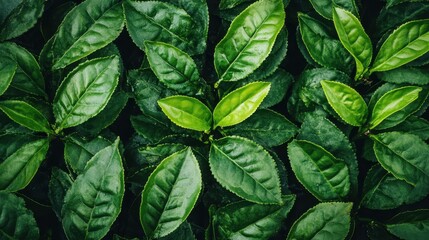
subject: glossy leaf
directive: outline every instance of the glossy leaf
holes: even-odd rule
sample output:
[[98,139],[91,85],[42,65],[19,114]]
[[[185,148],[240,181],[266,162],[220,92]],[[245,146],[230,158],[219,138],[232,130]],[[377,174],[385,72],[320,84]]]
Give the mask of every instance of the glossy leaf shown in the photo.
[[374,61],[371,72],[377,72],[390,70],[399,67],[416,59],[429,51],[429,19],[421,20],[408,22],[402,25],[391,34],[389,36],[384,42],[379,51]]
[[202,186],[201,174],[198,163],[190,147],[170,155],[162,161],[150,176],[146,184],[142,193],[142,200],[140,208],[140,221],[147,236],[157,238],[162,237],[167,235],[179,227],[181,223],[185,220],[192,210],[196,202]]
[[52,130],[48,121],[44,115],[37,109],[32,106],[26,102],[18,100],[6,100],[0,102],[0,109],[14,121],[21,125],[26,127],[34,131],[38,132],[42,132],[51,133]]
[[16,133],[2,133],[0,136],[0,157],[1,161],[0,162],[2,161],[11,155],[24,145],[37,140],[39,139],[39,137],[31,134],[32,133],[26,133],[18,132]]
[[71,240],[76,239],[102,239],[107,233],[121,211],[122,201],[124,194],[124,171],[122,164],[121,156],[118,149],[119,138],[111,146],[107,147],[95,154],[87,164],[83,172],[78,176],[65,196],[62,211],[62,224],[67,238]]
[[215,217],[216,224],[217,236],[220,239],[249,239],[259,240],[270,239],[280,228],[284,220],[293,206],[295,201],[295,195],[287,195],[283,197],[282,196],[283,204],[279,205],[264,205],[241,201],[230,204],[217,210]]
[[274,106],[278,104],[284,99],[289,88],[292,84],[294,80],[294,77],[289,73],[280,68],[279,67],[276,71],[262,81],[269,82],[271,85],[270,90],[268,94],[263,101],[260,106],[262,108],[268,108]]
[[57,132],[61,131],[62,129],[78,125],[97,115],[106,106],[118,83],[119,73],[119,59],[115,56],[110,57],[91,60],[83,63],[77,67],[64,79],[56,93],[53,104],[53,109],[56,120],[56,125],[55,127]]
[[341,199],[346,197],[349,193],[350,189],[350,176],[348,167],[343,160],[335,158],[332,154],[327,151],[320,146],[311,142],[303,140],[295,140],[288,144],[288,156],[290,160],[291,166],[297,178],[306,189],[321,201]]
[[320,203],[303,214],[292,226],[287,237],[288,240],[297,239],[306,239],[339,240],[345,239],[350,228],[350,221],[351,223],[350,213],[352,209],[352,203],[333,202],[329,203]]
[[172,122],[176,124],[181,127],[198,131],[207,131],[211,129],[212,121],[212,114],[209,108],[197,99],[190,97],[177,95],[158,100],[158,103],[162,110]]
[[259,67],[267,57],[271,51],[277,36],[284,25],[285,15],[283,1],[279,0],[261,0],[251,5],[239,14],[232,22],[224,38],[216,45],[214,56],[214,63],[217,74],[219,78],[219,82],[224,81],[237,81],[246,77]]
[[218,126],[222,127],[231,126],[239,123],[243,121],[253,114],[268,94],[270,90],[270,83],[264,82],[253,82],[235,90],[230,93],[223,98],[221,100],[214,109],[213,114],[214,128],[218,127]]
[[377,159],[385,169],[399,179],[404,180],[414,186],[418,184],[429,184],[429,166],[427,163],[427,159],[429,159],[429,147],[425,142],[415,135],[405,133],[393,132],[388,132],[375,135],[371,135],[371,137],[374,141],[374,149]]
[[0,172],[2,173],[0,176],[0,191],[13,192],[20,190],[26,187],[30,182],[36,173],[38,169],[45,157],[48,150],[49,142],[47,139],[41,139],[28,143],[21,147],[3,161],[0,164]]
[[0,83],[0,96],[7,90],[9,86],[13,79],[17,69],[17,64],[9,61],[4,61],[4,60],[0,58],[0,79],[2,79],[2,81]]
[[361,79],[368,69],[372,59],[372,45],[371,40],[368,35],[367,35],[358,18],[356,17],[350,12],[341,8],[335,7],[333,11],[333,18],[335,27],[338,34],[339,38],[343,45],[355,59],[356,67],[356,71],[355,80]]
[[64,201],[64,198],[68,190],[72,185],[73,182],[69,175],[65,172],[60,169],[54,167],[52,170],[51,177],[49,183],[49,198],[52,205],[52,209],[55,213],[57,217],[61,220],[61,212]]
[[0,192],[0,227],[1,225],[0,238],[3,239],[39,239],[39,230],[35,219],[32,212],[25,207],[25,203],[23,199],[13,194]]
[[368,108],[365,101],[362,97],[357,91],[350,87],[342,83],[333,81],[323,80],[321,83],[323,90],[328,101],[331,106],[340,117],[347,123],[353,126],[362,126],[366,121],[368,113]]
[[379,99],[374,106],[371,117],[369,122],[369,126],[371,129],[374,128],[394,113],[399,111],[407,106],[418,98],[419,92],[423,89],[419,87],[410,86],[406,86],[408,87],[403,87],[394,89],[386,93]]
[[338,6],[351,12],[355,15],[358,16],[358,8],[354,0],[310,0],[310,2],[315,10],[322,16],[327,19],[332,19],[333,13],[333,7]]
[[386,225],[387,230],[394,235],[402,239],[409,240],[422,240],[426,239],[429,234],[429,209],[421,209],[419,210],[399,213],[399,214],[390,219]]
[[409,84],[422,85],[429,84],[429,70],[427,69],[418,68],[412,67],[401,67],[395,69],[383,72],[380,72],[380,73],[376,75],[382,80],[386,82],[394,83],[399,84]]
[[[118,37],[124,26],[124,18],[121,1],[115,0],[107,0],[103,1],[93,0],[87,0],[77,6],[68,13],[59,27],[55,35],[52,45],[51,51],[53,52],[52,69],[60,69],[87,56],[93,52],[104,47]],[[69,30],[74,28],[74,32]]]
[[282,202],[279,178],[275,163],[273,159],[262,147],[251,141],[244,138],[234,136],[230,136],[221,139],[212,141],[209,158],[210,168],[212,173],[217,181],[225,188],[242,198],[250,202],[272,204],[278,204]]

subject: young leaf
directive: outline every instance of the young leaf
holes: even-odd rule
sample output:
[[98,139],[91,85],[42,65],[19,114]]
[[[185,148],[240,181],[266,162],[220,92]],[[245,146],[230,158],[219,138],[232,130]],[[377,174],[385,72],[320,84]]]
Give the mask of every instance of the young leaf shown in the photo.
[[262,147],[251,141],[244,138],[234,136],[230,136],[217,140],[213,140],[210,150],[209,160],[211,171],[217,181],[224,187],[238,196],[250,202],[272,204],[279,204],[282,202],[279,178],[275,163],[273,159]]
[[323,80],[321,83],[323,90],[328,101],[331,106],[340,117],[347,123],[353,126],[362,126],[365,122],[367,118],[368,113],[368,109],[366,104],[363,98],[357,91],[350,87],[344,84],[338,82]]
[[121,211],[122,201],[124,194],[124,170],[122,164],[121,156],[118,149],[119,138],[114,143],[95,154],[87,164],[84,170],[76,179],[67,193],[64,199],[64,203],[61,214],[64,231],[68,239],[102,239],[108,232],[111,226]]
[[288,195],[283,197],[282,196],[283,204],[281,205],[264,205],[252,203],[245,201],[241,201],[230,204],[217,210],[215,218],[216,223],[213,225],[216,226],[215,232],[219,239],[260,239],[258,240],[270,239],[280,228],[284,219],[285,219],[295,203],[295,195]]
[[367,35],[358,18],[353,15],[352,13],[341,8],[335,7],[333,11],[333,18],[335,27],[338,34],[339,38],[343,45],[355,59],[356,67],[356,71],[355,80],[361,79],[366,72],[367,72],[372,59],[372,45],[371,40],[368,35]]
[[39,132],[52,133],[52,129],[48,121],[44,115],[38,110],[29,104],[23,101],[17,100],[6,100],[0,102],[0,109],[14,121],[21,125],[26,127],[34,131]]
[[201,173],[196,159],[190,148],[186,148],[169,156],[162,161],[150,176],[146,184],[142,193],[142,199],[140,209],[140,221],[147,236],[151,237],[159,238],[167,235],[180,226],[188,216],[192,210],[198,198],[202,185]]
[[50,201],[52,205],[52,209],[55,213],[57,217],[61,220],[61,210],[64,202],[64,198],[68,190],[72,185],[73,182],[69,175],[65,172],[55,167],[52,170],[51,177],[49,183],[49,190],[48,194]]
[[10,61],[8,61],[2,58],[0,58],[0,79],[2,79],[2,81],[0,81],[0,96],[6,91],[11,83],[13,78],[14,78],[17,68],[17,64]]
[[285,17],[285,12],[282,0],[261,0],[252,4],[238,15],[232,22],[224,38],[216,45],[214,56],[214,63],[217,74],[219,78],[219,82],[224,81],[237,81],[246,77],[259,67],[267,57],[271,51],[277,36],[284,25]]
[[21,147],[11,155],[6,158],[5,160],[0,163],[0,172],[2,173],[0,176],[0,191],[15,192],[24,188],[28,185],[36,173],[39,167],[44,159],[49,147],[49,143],[48,139],[41,139],[29,143]]
[[429,234],[429,209],[421,209],[419,210],[399,213],[399,214],[395,216],[387,222],[386,227],[389,232],[398,237],[405,240],[422,240],[426,239]]
[[158,104],[162,110],[172,122],[176,124],[181,127],[198,131],[210,131],[212,124],[212,114],[210,109],[199,100],[191,97],[176,95],[177,96],[172,96],[158,100]]
[[119,73],[119,59],[116,55],[110,57],[90,60],[81,64],[77,67],[64,79],[56,93],[53,104],[53,110],[56,120],[55,128],[59,133],[62,129],[78,125],[97,115],[106,106],[118,83]]
[[399,67],[416,59],[429,51],[429,19],[425,19],[423,20],[411,21],[402,25],[391,34],[389,36],[384,42],[379,51],[375,59],[370,72],[377,72],[390,70]]
[[422,89],[421,87],[409,86],[397,88],[390,91],[386,93],[378,100],[374,106],[371,117],[369,123],[369,128],[372,129],[374,128],[382,122],[388,117],[404,108],[417,99]]
[[414,186],[420,183],[429,184],[429,166],[427,163],[427,159],[429,159],[429,147],[425,142],[415,135],[405,133],[393,132],[388,132],[370,136],[374,141],[374,149],[377,159],[383,167],[397,178],[406,181]]
[[3,239],[39,239],[39,230],[35,219],[32,212],[25,207],[25,203],[23,199],[13,194],[0,192],[0,217],[0,227],[1,225],[0,238]]
[[350,213],[352,209],[352,203],[333,202],[329,203],[321,203],[310,209],[299,218],[292,226],[287,237],[288,240],[297,239],[323,239],[338,240],[345,239],[349,231],[351,222]]
[[[77,61],[106,46],[111,42],[118,37],[124,26],[124,18],[121,1],[117,0],[106,0],[102,1],[94,0],[87,0],[77,6],[68,13],[59,27],[55,35],[50,51],[53,51],[52,68],[57,69],[63,68],[72,63]],[[69,30],[74,28],[74,32]],[[79,25],[79,28],[74,27]]]
[[290,160],[291,166],[297,178],[304,186],[307,190],[320,200],[335,200],[344,198],[349,194],[350,188],[350,181],[349,170],[344,161],[336,158],[320,146],[311,142],[303,140],[295,140],[288,144],[288,156]]
[[223,98],[221,100],[214,109],[213,114],[214,128],[218,127],[218,126],[222,127],[231,126],[239,123],[243,121],[252,115],[256,110],[268,94],[270,90],[270,83],[266,82],[253,82],[235,90],[230,93]]

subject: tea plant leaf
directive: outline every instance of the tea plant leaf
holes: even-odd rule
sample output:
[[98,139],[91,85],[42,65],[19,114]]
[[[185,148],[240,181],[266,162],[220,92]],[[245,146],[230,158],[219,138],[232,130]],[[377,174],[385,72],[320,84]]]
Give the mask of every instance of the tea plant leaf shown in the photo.
[[288,144],[288,154],[293,172],[297,178],[304,186],[308,191],[321,201],[326,200],[333,200],[345,198],[350,193],[350,178],[349,170],[344,161],[336,158],[330,153],[317,144],[304,140],[295,140]]
[[422,240],[426,239],[429,234],[429,209],[419,209],[419,210],[403,212],[395,216],[387,222],[386,227],[389,232],[398,237],[402,239],[409,240]]
[[261,145],[271,147],[280,145],[284,143],[293,137],[297,132],[298,128],[291,122],[282,115],[278,113],[268,109],[260,109],[243,122],[234,126],[230,128],[225,128],[220,131],[225,135],[236,135],[240,136],[245,137],[252,140]]
[[145,51],[152,70],[156,75],[160,81],[170,88],[177,91],[179,94],[192,95],[202,94],[204,86],[194,60],[187,54],[179,49],[169,44],[159,42],[145,41]]
[[0,96],[7,90],[11,83],[13,78],[14,78],[17,68],[17,64],[12,62],[7,61],[3,61],[5,60],[1,58],[0,61],[0,79],[2,79],[2,81],[0,81]]
[[145,115],[140,115],[138,116],[131,116],[130,120],[133,127],[136,132],[143,138],[148,141],[148,143],[154,144],[158,143],[164,138],[170,135],[173,135],[174,133],[167,125],[162,122],[160,122],[156,121]]
[[340,40],[343,45],[354,58],[356,65],[356,71],[355,80],[361,79],[366,72],[367,72],[372,59],[372,45],[371,40],[368,35],[367,35],[358,18],[353,15],[352,13],[341,8],[335,7],[333,11],[333,17],[335,28],[338,34]]
[[403,84],[403,83],[407,84],[424,85],[429,84],[429,70],[427,69],[418,68],[414,67],[400,67],[395,69],[383,72],[378,73],[377,76],[382,80],[386,82],[399,84]]
[[167,235],[179,227],[185,220],[192,210],[198,198],[202,185],[201,173],[196,159],[190,148],[186,148],[169,156],[162,161],[150,176],[146,184],[142,193],[142,199],[140,209],[140,221],[147,236],[151,237],[159,238]]
[[288,240],[297,239],[321,239],[340,240],[345,239],[349,231],[351,222],[350,213],[352,209],[352,203],[331,202],[329,203],[320,203],[303,214],[292,226],[287,237]]
[[77,67],[64,79],[56,93],[53,104],[53,110],[56,120],[56,132],[60,132],[62,129],[79,125],[98,114],[106,106],[118,83],[119,73],[119,60],[117,56],[106,57],[87,61],[81,64]]
[[358,9],[354,0],[310,0],[310,2],[315,10],[322,16],[327,19],[332,19],[333,13],[333,9],[336,5],[342,8],[347,10],[356,16],[358,16]]
[[164,237],[158,239],[161,240],[178,240],[176,239],[185,240],[197,240],[193,232],[192,227],[190,223],[185,221],[175,230],[171,233]]
[[30,133],[15,133],[11,132],[13,133],[2,133],[0,136],[0,157],[1,161],[2,161],[11,155],[24,145],[39,139],[39,137]]
[[76,239],[102,239],[108,232],[111,226],[121,211],[122,202],[125,187],[124,182],[124,171],[121,156],[118,149],[119,138],[114,143],[95,154],[88,162],[84,170],[76,179],[66,194],[62,211],[62,224],[67,238],[71,240]]
[[212,121],[212,114],[210,109],[200,101],[195,98],[185,96],[175,95],[177,96],[172,96],[158,100],[158,104],[162,110],[172,122],[176,124],[181,127],[198,131],[208,131],[211,129]]
[[372,67],[370,71],[373,72],[387,71],[399,67],[416,59],[429,51],[429,19],[411,21],[402,25],[391,34],[389,36],[384,42],[379,51],[375,59]]
[[39,229],[36,222],[32,212],[25,207],[25,203],[23,199],[13,194],[0,192],[0,216],[2,216],[0,219],[0,227],[1,225],[0,238],[3,239],[39,239]]
[[282,225],[282,223],[295,203],[295,195],[287,195],[283,197],[282,196],[283,204],[279,205],[264,205],[252,203],[245,201],[241,201],[230,204],[217,210],[215,216],[214,216],[217,235],[219,239],[249,239],[260,240],[269,239],[279,230]]
[[328,101],[331,106],[340,117],[347,123],[353,126],[362,126],[366,121],[368,113],[368,108],[365,101],[362,97],[357,91],[350,87],[342,83],[333,81],[324,80],[320,82],[322,86],[323,90]]
[[259,67],[267,57],[271,51],[276,39],[284,24],[285,16],[283,1],[279,0],[261,0],[252,4],[238,15],[232,22],[224,38],[219,42],[215,48],[214,59],[214,63],[217,74],[219,78],[219,82],[224,81],[237,81],[246,77]]
[[266,82],[254,82],[246,85],[233,91],[227,95],[218,103],[213,112],[214,129],[219,126],[222,127],[231,126],[239,123],[243,121],[252,115],[256,110],[268,94],[270,90],[270,83]]
[[210,150],[209,162],[211,171],[217,181],[224,187],[238,196],[248,201],[257,203],[276,204],[282,203],[280,185],[278,173],[276,169],[276,165],[272,157],[259,145],[247,139],[235,136],[230,136],[213,141]]
[[268,94],[263,101],[260,106],[260,108],[268,108],[280,103],[285,97],[286,93],[287,93],[289,88],[292,84],[294,80],[294,77],[289,73],[280,68],[277,68],[277,70],[269,76],[263,79],[264,82],[269,82],[271,85],[270,90]]
[[6,100],[0,102],[0,109],[14,121],[19,124],[28,128],[34,131],[39,132],[51,133],[53,132],[48,121],[44,115],[40,111],[29,104],[23,101],[17,100]]
[[418,136],[424,140],[428,140],[429,138],[429,121],[425,119],[414,116],[410,116],[403,122],[394,127],[395,131],[404,132],[410,133]]
[[412,185],[415,186],[420,183],[429,184],[429,166],[427,163],[427,159],[429,159],[429,146],[417,136],[411,134],[395,132],[388,132],[370,136],[374,141],[374,151],[378,160],[383,167],[397,178],[406,181]]
[[245,2],[247,2],[250,0],[220,0],[219,7],[220,10],[230,9],[235,7]]
[[64,198],[68,190],[72,185],[73,182],[69,175],[65,172],[55,167],[52,170],[51,177],[49,183],[49,190],[48,194],[50,201],[52,205],[52,209],[55,213],[57,217],[61,220],[61,212],[64,201]]
[[369,123],[369,128],[373,129],[387,118],[393,114],[399,111],[407,106],[418,98],[419,94],[422,90],[422,87],[409,86],[397,88],[387,92],[377,101],[373,108],[371,117]]
[[20,190],[26,187],[30,182],[36,173],[43,160],[44,160],[49,147],[49,143],[48,139],[40,139],[26,144],[17,150],[0,163],[0,172],[2,173],[0,176],[0,191],[13,192]]
[[[63,68],[72,63],[77,61],[106,46],[111,42],[118,37],[124,26],[124,19],[121,1],[115,0],[100,1],[94,0],[89,0],[80,4],[71,10],[66,16],[59,27],[55,35],[50,51],[53,51],[52,70]],[[75,26],[81,26],[74,31],[70,31]]]

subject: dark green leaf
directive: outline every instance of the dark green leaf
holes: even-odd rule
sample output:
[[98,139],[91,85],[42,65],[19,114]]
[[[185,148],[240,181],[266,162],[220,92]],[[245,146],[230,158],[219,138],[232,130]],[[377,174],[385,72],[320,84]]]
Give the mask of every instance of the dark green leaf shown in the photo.
[[64,201],[64,198],[68,190],[72,185],[73,182],[69,175],[65,172],[60,169],[57,168],[53,168],[52,171],[51,178],[49,182],[49,198],[52,205],[52,209],[55,213],[57,217],[61,220],[61,212]]
[[327,19],[332,19],[333,13],[333,7],[338,6],[351,12],[355,15],[358,16],[358,9],[354,0],[310,0],[310,2],[313,6],[316,11],[322,16]]
[[0,162],[1,162],[8,157],[18,150],[18,149],[26,144],[27,144],[38,139],[38,137],[37,136],[23,133],[2,133],[0,136]]
[[131,116],[131,123],[135,131],[146,140],[150,143],[154,144],[157,143],[167,136],[172,135],[174,134],[168,126],[168,125],[163,122],[157,121],[145,115],[141,115],[137,116]]
[[397,215],[390,219],[386,225],[387,230],[394,235],[402,239],[409,240],[425,240],[429,234],[429,209],[422,209],[420,210],[411,211],[407,212],[403,212]]
[[416,135],[423,139],[424,140],[428,140],[429,138],[429,121],[425,119],[414,116],[409,116],[405,121],[394,127],[394,131],[404,132]]
[[263,101],[260,106],[262,108],[268,108],[280,103],[284,98],[290,86],[294,80],[293,76],[289,73],[285,71],[282,69],[278,68],[274,73],[266,78],[262,80],[271,84],[270,90],[268,94]]
[[196,240],[196,237],[195,237],[190,224],[187,222],[183,222],[176,230],[164,237],[159,238],[159,240]]
[[408,84],[422,85],[429,84],[429,69],[410,67],[401,67],[395,69],[383,72],[380,72],[380,73],[376,75],[383,80],[383,81],[392,83],[401,84],[403,83]]
[[13,62],[9,61],[6,60],[6,61],[1,58],[0,59],[0,79],[2,79],[2,81],[0,83],[0,96],[6,91],[11,83],[13,78],[14,78],[17,68],[17,64]]

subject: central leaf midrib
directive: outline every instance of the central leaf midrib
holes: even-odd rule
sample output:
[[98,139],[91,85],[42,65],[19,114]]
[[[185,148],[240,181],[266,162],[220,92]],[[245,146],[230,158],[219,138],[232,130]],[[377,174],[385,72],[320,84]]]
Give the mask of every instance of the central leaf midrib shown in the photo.
[[[154,51],[154,53],[158,55],[166,64],[168,66],[172,69],[176,71],[173,71],[177,73],[182,77],[182,79],[191,81],[190,77],[185,76],[185,74],[180,71],[176,66],[173,66],[169,61],[168,62],[166,58],[157,52]],[[186,65],[187,67],[187,64]]]
[[[222,123],[224,119],[228,117],[230,115],[237,111],[237,109],[238,109],[248,101],[259,95],[262,92],[257,92],[247,97],[239,104],[233,107],[231,111],[230,111],[219,120],[216,125],[219,125],[219,123]],[[226,97],[221,100],[218,105],[222,102],[223,104],[223,100],[227,98]],[[229,96],[228,94],[227,96]],[[240,110],[239,112],[241,112]]]

